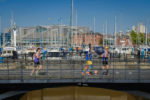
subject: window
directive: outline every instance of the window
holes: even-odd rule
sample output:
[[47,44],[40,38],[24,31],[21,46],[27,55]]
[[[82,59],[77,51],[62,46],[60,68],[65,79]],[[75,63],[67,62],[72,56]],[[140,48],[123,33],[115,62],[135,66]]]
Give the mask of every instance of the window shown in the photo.
[[11,53],[11,51],[7,51],[7,53]]

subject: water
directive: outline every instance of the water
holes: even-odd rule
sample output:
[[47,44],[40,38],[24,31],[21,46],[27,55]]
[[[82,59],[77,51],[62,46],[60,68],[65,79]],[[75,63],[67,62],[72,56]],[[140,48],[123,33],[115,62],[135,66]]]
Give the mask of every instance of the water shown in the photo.
[[125,92],[118,91],[112,90],[101,88],[85,87],[71,86],[69,87],[52,88],[46,88],[44,89],[31,91],[27,93],[20,98],[20,100],[149,100],[147,99],[142,98],[144,97],[140,97],[129,94]]

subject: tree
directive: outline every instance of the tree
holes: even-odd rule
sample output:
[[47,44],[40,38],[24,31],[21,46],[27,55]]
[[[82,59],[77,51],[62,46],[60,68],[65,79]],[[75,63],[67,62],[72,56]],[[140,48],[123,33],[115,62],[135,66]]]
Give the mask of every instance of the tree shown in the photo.
[[103,41],[102,37],[99,41],[99,44],[102,45],[103,45]]
[[137,39],[138,43],[139,45],[140,43],[140,45],[145,43],[145,37],[144,33],[139,33],[138,36],[138,41]]
[[130,36],[131,36],[132,44],[136,44],[137,38],[137,33],[136,32],[132,30]]

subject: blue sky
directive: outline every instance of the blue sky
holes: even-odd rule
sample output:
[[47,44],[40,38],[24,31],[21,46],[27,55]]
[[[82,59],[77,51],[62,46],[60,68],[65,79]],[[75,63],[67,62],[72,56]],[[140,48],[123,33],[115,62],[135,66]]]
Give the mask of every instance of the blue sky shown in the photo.
[[[121,29],[125,32],[128,28],[131,29],[132,25],[136,25],[140,22],[142,22],[150,28],[149,26],[150,20],[150,0],[74,0],[74,10],[78,12],[78,25],[81,26],[89,26],[92,30],[93,28],[93,21],[94,15],[96,18],[96,31],[98,32],[102,32],[103,30],[103,24],[105,24],[107,18],[108,22],[108,32],[113,34],[114,30],[114,21],[115,15],[117,18],[117,28],[119,32],[120,28],[121,25]],[[11,12],[13,12],[14,18],[15,21],[17,25],[21,27],[26,26],[47,25],[49,25],[58,24],[58,20],[61,16],[63,21],[62,21],[64,25],[69,25],[69,21],[71,9],[71,0],[0,0],[0,14],[2,21],[2,29],[7,28],[5,27],[10,27],[10,22]],[[49,17],[52,20],[48,20]]]

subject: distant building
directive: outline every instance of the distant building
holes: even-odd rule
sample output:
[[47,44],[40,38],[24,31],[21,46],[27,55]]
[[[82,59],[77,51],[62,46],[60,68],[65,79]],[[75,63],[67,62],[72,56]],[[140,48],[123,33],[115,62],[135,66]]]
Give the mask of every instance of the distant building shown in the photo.
[[7,33],[1,33],[0,36],[0,46],[6,46],[11,44],[11,33],[9,32]]
[[137,32],[137,27],[136,26],[132,26],[132,30],[136,32]]
[[139,23],[138,28],[138,33],[146,33],[146,29],[144,25],[141,23]]
[[[27,27],[22,27],[18,29],[17,34],[17,44],[18,46],[22,46],[22,47],[31,45],[40,46],[46,47],[47,46],[51,47],[56,46],[69,46],[70,43],[73,43],[73,34],[80,33],[80,34],[85,33],[86,33],[90,32],[90,28],[88,27],[76,27],[74,26],[71,30],[70,26],[62,25],[61,26],[57,25],[52,25],[54,26],[43,26]],[[72,39],[71,40],[71,41],[68,40]],[[70,31],[72,30],[73,32]],[[72,38],[71,36],[72,33]]]
[[132,26],[132,30],[136,32],[137,33],[146,33],[146,30],[145,25],[144,25],[141,23],[140,22],[136,28],[136,26]]
[[75,33],[73,36],[73,43],[77,46],[87,45],[91,44],[92,48],[94,46],[99,46],[100,44],[100,40],[103,40],[103,36],[99,33],[80,33],[82,34],[78,33],[77,36]]

